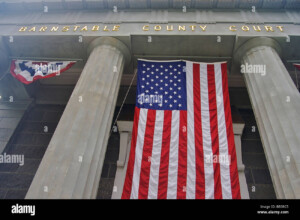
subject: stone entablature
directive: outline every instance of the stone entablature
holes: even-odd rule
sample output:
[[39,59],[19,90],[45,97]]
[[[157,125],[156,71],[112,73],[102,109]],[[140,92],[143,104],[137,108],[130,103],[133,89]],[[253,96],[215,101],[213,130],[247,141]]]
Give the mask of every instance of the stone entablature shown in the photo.
[[263,36],[273,36],[300,35],[300,11],[290,10],[262,11],[256,11],[254,12],[250,9],[240,9],[221,11],[209,9],[201,10],[195,10],[193,9],[185,13],[179,10],[151,10],[119,11],[115,12],[108,10],[97,11],[85,10],[69,10],[63,11],[55,10],[30,12],[27,10],[22,10],[16,13],[8,11],[1,12],[0,19],[0,35],[6,36],[31,35],[72,35],[95,36],[127,36],[137,34],[142,35],[146,34],[181,35],[191,34],[212,35],[222,35]]
[[235,24],[239,23],[250,24],[291,24],[300,24],[300,14],[299,10],[284,10],[282,9],[274,11],[260,11],[252,12],[250,7],[249,9],[240,9],[216,10],[212,9],[196,10],[192,10],[185,12],[185,13],[179,10],[153,10],[155,9],[148,10],[122,11],[114,12],[110,10],[103,10],[99,11],[95,10],[67,10],[63,11],[55,10],[50,10],[47,12],[42,11],[44,10],[31,12],[27,10],[22,10],[18,12],[11,12],[6,10],[1,12],[0,20],[0,24],[3,25],[46,24],[75,24],[90,23],[109,24],[132,23],[150,23],[154,24],[181,23],[211,24],[222,23],[231,23]]
[[1,0],[4,4],[0,5],[0,10],[8,9],[13,10],[19,10],[23,8],[27,8],[33,10],[37,10],[43,7],[43,6],[47,6],[51,9],[87,9],[113,9],[116,7],[120,9],[147,9],[156,8],[163,9],[167,8],[174,9],[179,9],[183,8],[187,9],[196,8],[200,9],[202,8],[206,9],[209,8],[226,9],[230,8],[233,9],[255,7],[259,9],[267,9],[290,8],[300,8],[300,0],[274,0],[270,1],[266,0],[251,0],[253,1],[245,0],[168,0],[164,1],[160,0],[97,0],[46,0],[13,0],[15,1],[7,0]]

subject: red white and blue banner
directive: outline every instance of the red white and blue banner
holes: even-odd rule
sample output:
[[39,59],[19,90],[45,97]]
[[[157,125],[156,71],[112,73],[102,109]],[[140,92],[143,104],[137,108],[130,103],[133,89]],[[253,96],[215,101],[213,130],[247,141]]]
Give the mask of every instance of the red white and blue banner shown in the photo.
[[12,60],[11,65],[10,71],[13,76],[20,81],[25,84],[29,84],[35,81],[36,80],[40,79],[53,77],[58,75],[72,67],[75,62],[76,61],[52,61],[50,62],[40,61],[18,60]]
[[198,63],[186,61],[169,61],[163,62],[138,60],[138,78],[136,103],[130,153],[122,195],[122,199],[241,199],[236,154],[227,79],[227,63]]

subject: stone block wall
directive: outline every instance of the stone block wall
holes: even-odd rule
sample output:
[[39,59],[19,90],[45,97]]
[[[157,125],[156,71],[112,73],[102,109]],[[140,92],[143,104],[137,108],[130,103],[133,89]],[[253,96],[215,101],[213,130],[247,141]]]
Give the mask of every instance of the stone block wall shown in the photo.
[[255,119],[254,115],[252,110],[240,110],[239,111],[242,117],[245,122],[245,126],[242,137],[242,160],[245,166],[245,173],[250,199],[276,199],[276,197],[271,178],[264,151]]
[[24,199],[26,194],[49,143],[63,111],[65,106],[53,105],[34,105],[24,116],[21,122],[15,131],[10,141],[2,153],[9,155],[24,155],[24,166],[14,163],[0,163],[0,199]]
[[[102,171],[97,197],[97,199],[111,199],[112,191],[113,193],[114,180],[116,172],[117,166],[117,161],[119,156],[120,142],[120,138],[119,133],[112,133],[109,139],[109,140],[106,153]],[[134,111],[135,105],[124,105],[120,113],[118,120],[128,120],[133,121]],[[120,107],[116,107],[114,114],[114,117],[113,122],[114,122],[120,109]]]
[[7,145],[13,135],[14,132],[31,102],[30,100],[21,102],[10,102],[6,100],[6,102],[0,95],[0,148],[0,154],[1,154]]
[[118,156],[119,156],[119,146],[120,138],[118,133],[112,133],[112,135],[110,136],[108,144],[104,162],[100,181],[98,190],[97,199],[111,199],[111,197],[113,189],[114,181],[116,173]]

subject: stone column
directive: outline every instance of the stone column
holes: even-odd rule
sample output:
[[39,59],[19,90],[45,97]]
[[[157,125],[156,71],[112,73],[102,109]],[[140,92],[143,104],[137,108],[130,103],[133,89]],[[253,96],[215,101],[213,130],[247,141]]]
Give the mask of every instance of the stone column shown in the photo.
[[4,41],[3,43],[3,39],[4,38],[0,37],[0,77],[1,79],[3,75],[7,73],[9,65],[9,60],[7,50],[5,48]]
[[27,101],[31,99],[30,98],[23,84],[14,78],[10,73],[10,63],[11,61],[9,57],[9,48],[5,45],[3,37],[0,37],[0,95],[5,98],[12,96],[14,100],[29,102]]
[[[3,81],[4,76],[7,72],[8,68],[8,64],[9,64],[6,50],[4,48],[3,40],[1,36],[0,38],[0,84],[1,86],[1,81]],[[6,128],[1,125],[1,119],[0,122],[0,131],[1,133],[5,133],[7,135],[1,136],[0,137],[0,155],[2,152],[5,148],[9,140],[13,133],[14,129]],[[3,89],[0,88],[0,116],[2,120],[3,116],[5,117],[5,115],[3,115],[3,111],[6,111],[3,108],[2,103],[5,97]]]
[[102,37],[94,40],[90,45],[88,49],[89,57],[62,116],[41,163],[27,194],[25,199],[43,199],[50,198],[57,199],[61,198],[68,199],[92,199],[96,198],[100,178],[114,111],[122,73],[125,65],[130,59],[130,55],[129,51],[125,45],[117,39],[109,37]]
[[[237,50],[235,54],[235,61],[239,62],[246,67],[251,71],[244,73],[245,82],[247,87],[264,149],[271,175],[277,198],[280,199],[289,199],[300,198],[300,114],[300,95],[295,86],[289,74],[280,58],[280,46],[275,40],[268,38],[255,38],[248,41]],[[259,71],[259,66],[253,65],[261,65],[265,70]]]
[[0,154],[2,154],[13,134],[25,112],[30,105],[32,101],[28,95],[27,92],[22,83],[19,82],[13,77],[9,74],[10,61],[9,58],[9,51],[4,42],[3,37],[0,37],[0,135]]

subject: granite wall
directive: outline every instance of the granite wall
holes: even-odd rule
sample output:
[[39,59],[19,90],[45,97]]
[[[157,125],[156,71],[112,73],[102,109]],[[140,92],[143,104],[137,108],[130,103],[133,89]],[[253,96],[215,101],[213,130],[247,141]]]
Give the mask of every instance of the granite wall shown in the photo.
[[65,106],[53,105],[35,105],[26,113],[3,152],[9,155],[24,155],[24,166],[14,163],[0,163],[0,199],[24,199],[27,192],[40,163],[49,143],[55,129],[58,123]]

